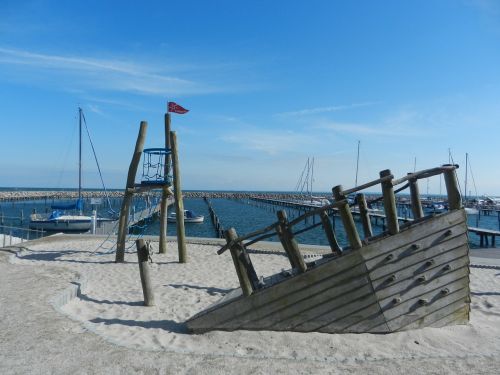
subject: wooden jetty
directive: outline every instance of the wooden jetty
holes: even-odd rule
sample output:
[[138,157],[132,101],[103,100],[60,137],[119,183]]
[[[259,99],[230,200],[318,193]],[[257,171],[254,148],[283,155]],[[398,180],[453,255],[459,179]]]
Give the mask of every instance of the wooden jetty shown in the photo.
[[495,247],[496,245],[496,237],[500,235],[500,231],[491,230],[482,228],[473,227],[469,227],[468,230],[470,233],[474,233],[480,237],[480,246],[481,248],[489,246],[489,242],[488,237],[492,238],[491,239],[491,247]]
[[[288,222],[285,211],[278,211],[278,221],[261,230],[239,237],[232,227],[226,233],[227,244],[219,250],[219,255],[229,249],[241,287],[227,294],[222,300],[186,321],[189,330],[196,333],[214,330],[262,330],[339,333],[354,332],[385,333],[425,327],[440,327],[452,324],[466,324],[469,319],[470,292],[469,287],[469,251],[466,218],[457,184],[454,164],[413,173],[395,181],[389,170],[381,171],[380,178],[357,188],[344,190],[339,185],[333,189],[335,203],[311,210]],[[399,225],[395,208],[394,186],[406,182],[413,192],[418,192],[417,180],[444,173],[450,210],[445,213],[424,217],[418,194],[412,194],[412,208],[417,220]],[[366,225],[363,241],[356,229],[346,195],[381,183],[384,199],[384,208],[387,219],[387,231],[374,237]],[[252,264],[247,248],[253,244],[275,235],[278,236],[292,268],[264,278],[259,278]],[[294,236],[319,225],[322,226],[331,248],[331,254],[326,254],[311,262],[305,262]],[[350,245],[347,249],[340,249],[327,212],[332,209],[337,209],[341,217]],[[313,215],[321,216],[319,222],[294,232],[294,226]]]

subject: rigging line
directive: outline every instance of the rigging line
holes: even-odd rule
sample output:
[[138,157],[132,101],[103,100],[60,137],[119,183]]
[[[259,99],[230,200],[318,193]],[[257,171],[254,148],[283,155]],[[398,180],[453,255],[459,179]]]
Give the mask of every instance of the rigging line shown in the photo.
[[306,164],[305,164],[299,179],[296,185],[295,190],[295,191],[299,192],[299,188],[301,187],[303,178],[304,176],[305,171],[307,167],[307,161]]
[[468,161],[469,165],[469,168],[473,183],[476,197],[478,197],[477,189],[473,173],[470,161],[470,156]]
[[106,199],[108,203],[109,208],[112,212],[116,214],[116,212],[112,209],[108,193],[105,185],[103,179],[99,163],[96,154],[92,139],[91,138],[89,130],[87,125],[85,116],[82,110],[82,116],[86,131],[89,138],[90,143],[96,163],[98,170],[100,178],[102,184]]
[[[460,194],[462,195],[461,192],[461,188],[460,181],[458,177],[457,169],[454,170],[454,171],[458,186]],[[449,150],[449,159],[451,162],[451,164],[455,165],[455,164],[451,151],[450,147]]]

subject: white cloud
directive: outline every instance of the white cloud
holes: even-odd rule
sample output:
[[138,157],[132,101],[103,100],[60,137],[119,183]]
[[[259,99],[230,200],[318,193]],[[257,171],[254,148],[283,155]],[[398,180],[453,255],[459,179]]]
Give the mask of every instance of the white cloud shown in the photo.
[[379,136],[398,137],[421,136],[425,134],[422,130],[422,123],[421,121],[423,116],[413,111],[408,111],[402,110],[383,119],[372,123],[352,122],[320,121],[313,127],[320,129],[325,129],[341,133],[347,133],[359,136]]
[[296,152],[302,148],[304,144],[314,140],[310,137],[301,134],[289,131],[285,132],[279,131],[273,131],[257,129],[252,130],[234,131],[233,133],[222,136],[219,140],[236,145],[237,145],[243,149],[261,152],[270,155],[277,155],[286,152]]
[[215,88],[205,84],[182,78],[161,74],[169,67],[148,65],[117,59],[98,59],[89,57],[69,56],[35,53],[28,51],[5,48],[0,47],[0,64],[46,74],[52,74],[58,77],[63,76],[70,76],[72,80],[62,80],[75,85],[102,90],[120,91],[154,95],[177,95],[196,94],[221,91],[221,88]]
[[295,111],[285,112],[275,114],[275,116],[300,116],[317,114],[321,113],[334,112],[344,110],[352,109],[361,107],[370,106],[377,102],[365,102],[363,103],[355,103],[346,105],[342,105],[323,107],[312,108],[299,110]]

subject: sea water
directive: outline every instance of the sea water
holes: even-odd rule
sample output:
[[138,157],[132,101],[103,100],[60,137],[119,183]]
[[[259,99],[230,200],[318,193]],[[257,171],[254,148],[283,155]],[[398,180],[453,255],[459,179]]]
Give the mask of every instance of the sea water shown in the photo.
[[[302,210],[262,203],[247,199],[231,199],[215,198],[210,200],[213,208],[218,217],[223,228],[227,229],[233,227],[240,236],[273,224],[277,221],[277,211],[284,209],[290,221],[306,212]],[[67,202],[70,200],[37,199],[39,200],[9,201],[0,202],[0,215],[3,215],[3,226],[27,228],[29,224],[29,216],[34,209],[39,213],[51,212],[50,206],[55,203]],[[201,198],[184,199],[184,208],[206,217],[203,223],[185,223],[186,237],[198,237],[215,238],[217,234],[209,214],[207,202]],[[92,209],[96,209],[99,217],[109,217],[119,212],[121,205],[121,198],[110,198],[109,206],[104,198],[101,205],[90,205],[90,199],[84,199],[85,208],[84,215],[91,215]],[[296,236],[298,243],[320,245],[328,245],[327,239],[321,225],[315,228]],[[468,226],[499,230],[499,219],[497,213],[487,216],[469,215],[468,220]],[[159,235],[159,219],[155,218],[134,229],[134,233],[138,235]],[[336,216],[331,218],[340,246],[348,246],[347,241],[340,218]],[[301,222],[293,227],[295,232],[319,222],[319,217],[315,216]],[[137,211],[146,207],[146,201],[139,196],[134,198],[131,206]],[[469,239],[472,247],[479,247],[479,236],[469,233]],[[167,234],[173,237],[176,233],[176,223],[168,223]],[[399,216],[411,216],[411,211],[401,206]],[[382,226],[371,223],[374,234],[382,233]],[[358,231],[362,237],[363,232],[361,224],[355,216],[355,221]],[[0,228],[0,232],[17,234],[15,229]],[[272,241],[278,241],[277,235],[265,240]],[[169,212],[173,212],[174,206],[169,206]],[[22,211],[25,220],[20,221]],[[500,239],[497,239],[497,248],[499,245]]]

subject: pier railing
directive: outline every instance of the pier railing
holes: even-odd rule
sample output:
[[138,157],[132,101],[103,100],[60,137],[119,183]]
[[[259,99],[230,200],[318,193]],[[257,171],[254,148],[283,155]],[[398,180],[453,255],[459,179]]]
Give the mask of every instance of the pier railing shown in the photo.
[[[321,226],[329,244],[333,257],[341,256],[343,251],[339,244],[329,216],[335,211],[340,215],[349,244],[349,250],[356,250],[369,243],[373,236],[367,203],[364,195],[361,191],[377,185],[381,185],[383,203],[387,225],[387,230],[381,235],[394,235],[400,231],[399,220],[397,214],[395,193],[410,188],[411,206],[414,219],[418,220],[424,217],[422,205],[419,194],[418,180],[443,174],[448,198],[448,207],[450,211],[462,208],[461,198],[456,176],[457,165],[444,165],[440,167],[410,173],[396,180],[389,170],[380,171],[380,178],[353,188],[344,190],[340,184],[332,189],[334,203],[313,209],[290,221],[287,219],[286,211],[282,210],[277,212],[278,221],[266,227],[239,237],[233,227],[224,232],[227,243],[217,252],[220,254],[229,249],[231,253],[241,287],[244,295],[249,295],[260,286],[259,281],[246,248],[256,243],[272,237],[278,236],[294,272],[301,273],[307,271],[308,265],[301,254],[298,243],[295,236],[317,227]],[[356,201],[358,206],[364,233],[364,240],[362,240],[355,225],[351,209],[346,196],[356,193]],[[294,230],[295,226],[307,218],[318,215],[319,221],[304,228]],[[405,184],[395,191],[394,186]]]
[[37,239],[43,237],[45,233],[43,230],[39,230],[31,229],[23,227],[18,227],[12,226],[0,225],[0,246],[9,246],[26,241]]

